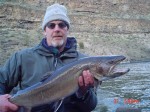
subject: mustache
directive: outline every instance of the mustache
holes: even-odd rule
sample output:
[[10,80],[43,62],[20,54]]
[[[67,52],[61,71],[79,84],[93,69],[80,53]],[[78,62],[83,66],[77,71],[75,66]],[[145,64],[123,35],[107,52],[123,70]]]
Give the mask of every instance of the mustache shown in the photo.
[[62,33],[58,32],[59,33],[54,33],[53,37],[62,37],[64,35]]

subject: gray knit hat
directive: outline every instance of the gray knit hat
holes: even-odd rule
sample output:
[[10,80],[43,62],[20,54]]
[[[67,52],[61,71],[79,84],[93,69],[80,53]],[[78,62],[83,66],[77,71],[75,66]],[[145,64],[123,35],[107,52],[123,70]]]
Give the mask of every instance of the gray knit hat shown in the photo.
[[55,4],[54,4],[48,7],[47,8],[44,18],[42,25],[42,27],[43,31],[45,27],[48,22],[55,20],[60,20],[65,21],[68,25],[69,27],[70,25],[70,21],[67,15],[67,11],[66,7],[57,3]]

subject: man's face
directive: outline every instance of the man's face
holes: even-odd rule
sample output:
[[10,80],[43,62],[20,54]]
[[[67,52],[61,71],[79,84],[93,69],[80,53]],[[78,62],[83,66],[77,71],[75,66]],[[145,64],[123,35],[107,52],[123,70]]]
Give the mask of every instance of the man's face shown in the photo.
[[61,21],[57,21],[59,20],[55,21],[52,21],[47,24],[45,28],[44,32],[47,42],[48,45],[50,46],[57,47],[61,47],[66,43],[68,31],[68,27],[67,27],[65,22]]

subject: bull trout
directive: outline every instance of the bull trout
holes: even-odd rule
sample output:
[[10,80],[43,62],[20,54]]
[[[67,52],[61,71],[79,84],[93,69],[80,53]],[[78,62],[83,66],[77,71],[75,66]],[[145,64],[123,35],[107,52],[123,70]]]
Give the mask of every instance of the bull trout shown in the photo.
[[43,104],[44,104],[60,100],[74,93],[78,90],[78,77],[82,74],[83,70],[88,70],[92,73],[95,80],[96,81],[102,81],[110,79],[121,76],[129,71],[129,69],[126,69],[120,70],[115,69],[117,64],[118,64],[126,58],[123,56],[99,56],[97,57],[88,57],[80,59],[79,60],[68,64],[62,67],[51,73],[46,73],[46,75],[50,75],[47,79],[43,80],[32,86],[23,90],[18,91],[16,94],[9,99],[10,101],[11,102],[19,106],[22,106],[28,109],[28,111],[33,107]]

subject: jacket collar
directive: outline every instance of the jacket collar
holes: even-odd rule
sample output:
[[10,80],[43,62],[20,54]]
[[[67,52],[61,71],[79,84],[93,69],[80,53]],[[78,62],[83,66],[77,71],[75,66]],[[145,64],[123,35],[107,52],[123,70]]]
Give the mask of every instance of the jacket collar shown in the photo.
[[76,50],[77,46],[77,42],[75,38],[73,37],[68,37],[67,40],[67,42],[64,49],[61,53],[59,53],[57,48],[50,46],[47,45],[46,40],[44,37],[38,46],[36,46],[35,51],[37,51],[40,55],[49,56],[55,56],[53,55],[57,56],[61,56],[60,57],[64,56],[75,57],[77,56],[77,51]]
[[48,46],[47,41],[46,43],[46,38],[43,38],[41,42],[42,46],[46,49],[51,53],[55,55],[58,55],[59,53],[58,49],[52,46]]

